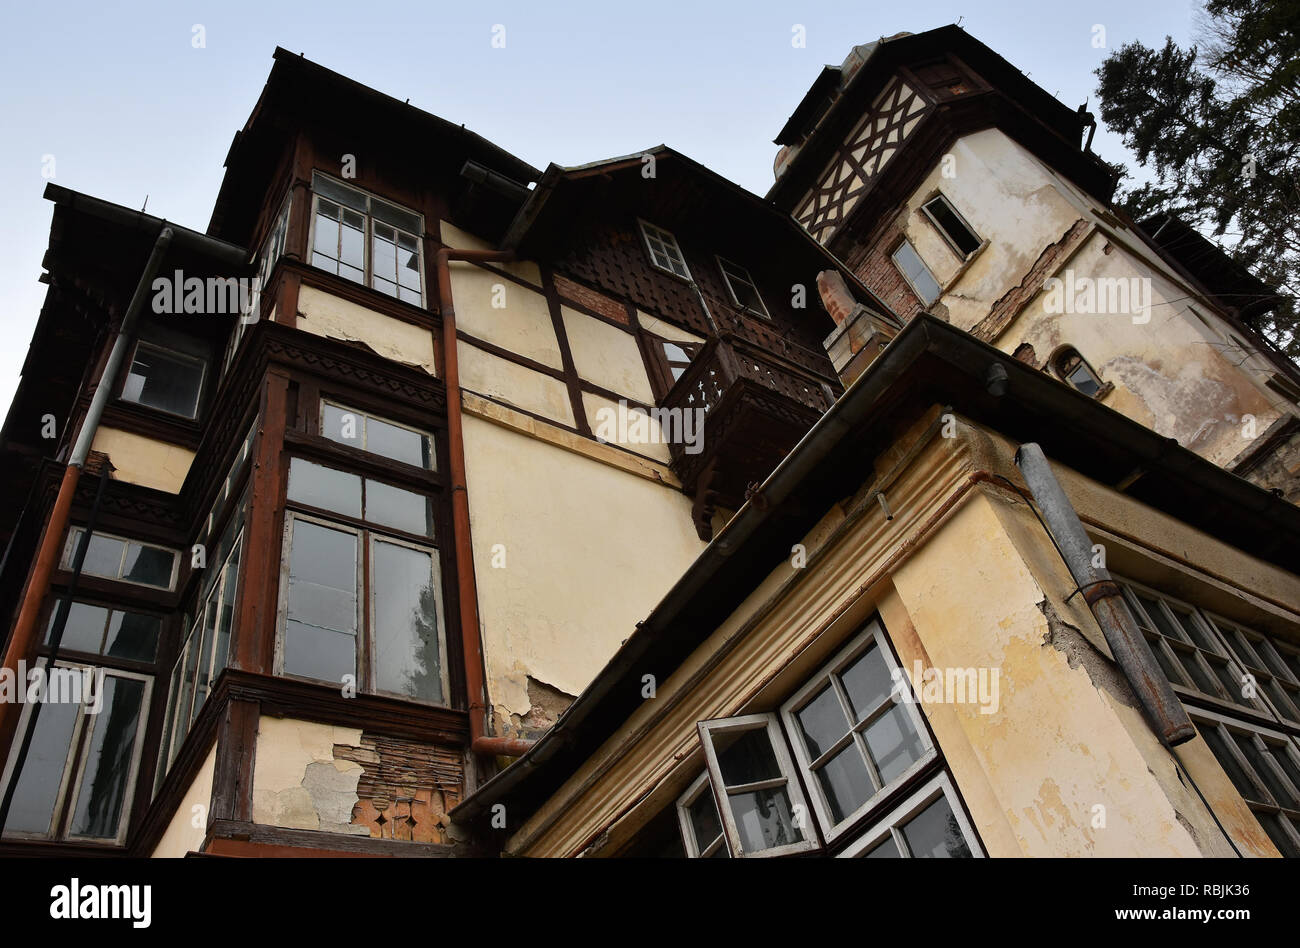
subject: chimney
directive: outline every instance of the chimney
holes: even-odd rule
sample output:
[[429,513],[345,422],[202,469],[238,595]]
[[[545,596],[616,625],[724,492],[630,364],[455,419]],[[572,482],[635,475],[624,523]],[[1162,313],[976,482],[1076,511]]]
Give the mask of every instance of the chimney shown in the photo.
[[824,345],[842,382],[846,387],[859,376],[897,333],[897,328],[877,313],[855,300],[841,274],[833,269],[818,273],[817,286],[824,307],[836,324],[836,328],[825,341]]

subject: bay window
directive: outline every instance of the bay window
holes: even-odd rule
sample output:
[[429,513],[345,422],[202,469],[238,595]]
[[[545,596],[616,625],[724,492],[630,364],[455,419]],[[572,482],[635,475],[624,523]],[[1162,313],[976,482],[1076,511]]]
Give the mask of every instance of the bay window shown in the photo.
[[314,171],[312,180],[313,200],[311,254],[312,265],[417,306],[423,305],[422,256],[423,220],[421,216]]
[[290,464],[281,593],[281,611],[277,653],[277,673],[343,685],[354,682],[359,690],[444,705],[448,695],[440,569],[429,497],[369,477],[338,470],[295,457]]
[[[59,661],[54,668],[90,673],[91,686],[80,702],[68,701],[24,705],[17,734],[25,734],[36,706],[40,708],[28,755],[17,781],[4,836],[17,838],[88,841],[121,844],[126,837],[129,807],[138,773],[152,679],[147,675],[111,668]],[[21,741],[15,741],[5,770],[3,786],[11,781]]]

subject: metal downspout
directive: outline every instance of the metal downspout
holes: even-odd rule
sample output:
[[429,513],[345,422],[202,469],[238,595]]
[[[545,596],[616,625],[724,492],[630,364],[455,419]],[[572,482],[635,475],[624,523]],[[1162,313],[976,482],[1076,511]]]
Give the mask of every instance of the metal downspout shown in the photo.
[[449,464],[461,639],[465,671],[472,752],[487,756],[522,757],[536,741],[487,736],[487,713],[485,686],[485,666],[481,639],[467,491],[463,434],[461,392],[459,382],[456,322],[449,266],[449,261],[491,262],[515,259],[512,251],[459,250],[444,246],[435,254],[442,325],[443,380],[446,392]]
[[1116,661],[1138,697],[1156,732],[1167,746],[1172,747],[1195,738],[1196,732],[1186,711],[1157,663],[1146,639],[1137,627],[1119,588],[1105,567],[1096,565],[1091,541],[1040,447],[1035,442],[1019,446],[1015,460],[1080,591],[1096,619]]

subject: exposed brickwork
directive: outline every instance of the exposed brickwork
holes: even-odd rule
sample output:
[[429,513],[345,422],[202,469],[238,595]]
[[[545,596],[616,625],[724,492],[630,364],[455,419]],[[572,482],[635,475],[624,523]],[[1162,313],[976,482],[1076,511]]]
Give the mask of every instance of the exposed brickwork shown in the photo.
[[852,262],[855,275],[901,318],[906,321],[925,308],[889,256],[903,233],[897,226],[889,228],[858,260]]
[[556,273],[554,280],[557,291],[562,298],[576,303],[612,320],[619,322],[625,325],[629,324],[629,316],[624,306],[615,300],[560,275]]
[[1015,318],[1024,307],[1042,291],[1045,282],[1055,271],[1063,260],[1067,259],[1089,234],[1092,228],[1085,219],[1078,219],[1059,240],[1045,248],[1018,285],[1007,292],[992,306],[989,313],[972,330],[972,334],[984,341],[992,343]]
[[357,787],[358,801],[353,810],[351,823],[368,829],[371,837],[422,842],[447,843],[445,814],[459,802],[463,783],[463,767],[460,753],[454,749],[379,735],[363,734],[360,746],[334,745],[335,759],[356,761],[364,770]]

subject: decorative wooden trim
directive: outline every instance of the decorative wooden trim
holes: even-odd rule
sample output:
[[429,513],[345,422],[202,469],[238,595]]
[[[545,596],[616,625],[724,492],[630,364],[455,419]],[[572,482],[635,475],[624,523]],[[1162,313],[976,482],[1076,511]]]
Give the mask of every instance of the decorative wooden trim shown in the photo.
[[283,513],[279,502],[280,484],[283,479],[283,444],[287,418],[288,376],[273,370],[268,372],[263,390],[258,431],[251,457],[251,490],[244,545],[252,554],[243,558],[235,608],[237,617],[234,666],[251,671],[269,671],[275,628],[279,565],[278,551]]
[[236,820],[251,821],[253,817],[253,768],[256,758],[256,747],[260,707],[255,701],[231,699],[226,703],[217,734],[216,755],[209,823],[218,820]]
[[211,856],[274,858],[295,858],[318,857],[351,858],[379,857],[394,858],[483,858],[497,854],[482,849],[468,846],[413,842],[346,835],[313,830],[285,828],[242,821],[219,820],[211,826],[202,853]]

